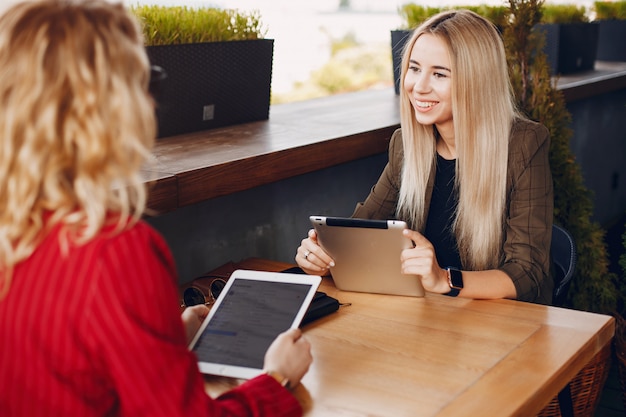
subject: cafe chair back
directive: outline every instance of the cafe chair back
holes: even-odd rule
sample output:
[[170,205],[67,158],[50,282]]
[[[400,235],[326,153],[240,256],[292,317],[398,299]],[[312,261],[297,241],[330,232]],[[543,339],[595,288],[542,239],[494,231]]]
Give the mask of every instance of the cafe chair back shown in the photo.
[[[593,379],[603,379],[599,374],[604,373],[602,365],[605,352],[590,361],[598,360],[598,365],[591,363],[584,368],[573,380],[567,383],[552,402],[539,413],[539,417],[573,417],[577,415],[586,415],[585,411],[593,401],[591,390],[582,388],[593,386]],[[552,304],[556,306],[563,306],[567,292],[576,268],[576,246],[572,237],[566,229],[556,225],[552,225],[552,243],[550,247],[550,257],[552,261],[552,272],[554,280],[554,290],[552,294]],[[580,393],[586,391],[590,393],[586,396]],[[576,397],[572,396],[575,392]]]
[[[561,227],[553,224],[552,231],[551,256],[552,260],[554,285],[553,298],[553,305],[561,306],[569,288],[569,284],[574,274],[576,262],[576,250],[574,241],[568,231]],[[570,384],[569,383],[558,393],[558,401],[560,413],[564,417],[573,417],[574,415]]]
[[576,249],[574,240],[568,231],[557,225],[553,225],[552,230],[551,256],[552,260],[554,285],[553,298],[553,305],[562,306],[575,270],[576,262]]
[[[538,415],[538,417],[568,417],[592,415],[597,405],[602,387],[608,375],[611,351],[611,344],[607,344],[558,394]],[[552,266],[554,283],[553,298],[553,305],[562,307],[564,303],[571,281],[575,272],[577,256],[575,243],[573,238],[567,230],[557,225],[553,225],[551,250]]]

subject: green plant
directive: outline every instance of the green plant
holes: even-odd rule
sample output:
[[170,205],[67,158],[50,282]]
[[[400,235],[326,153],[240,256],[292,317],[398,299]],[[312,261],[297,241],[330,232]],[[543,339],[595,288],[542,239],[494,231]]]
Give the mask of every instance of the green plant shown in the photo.
[[399,7],[398,12],[403,22],[402,29],[413,29],[420,25],[424,20],[446,9],[439,7],[424,6],[412,3],[408,3]]
[[626,20],[626,0],[621,1],[595,1],[593,5],[593,9],[596,15],[595,20]]
[[391,70],[391,59],[388,48],[378,45],[364,45],[356,43],[352,34],[348,34],[338,39],[331,39],[331,57],[327,63],[313,72],[308,80],[295,84],[293,89],[287,93],[276,94],[272,92],[272,104],[277,104],[327,96],[334,94],[360,91],[371,88],[377,85],[389,86],[393,82]]
[[619,262],[620,265],[623,273],[624,278],[624,282],[626,282],[626,230],[625,230],[622,236],[622,240],[624,249],[624,252],[620,255]]
[[622,274],[622,279],[618,281],[622,289],[622,292],[625,296],[620,299],[619,311],[626,317],[626,224],[625,229],[622,235],[622,241],[624,252],[620,255],[619,260],[619,264],[621,268]]
[[[623,318],[626,317],[626,297],[623,296],[618,305],[619,312],[616,316],[616,330],[614,342],[615,350],[615,355],[617,359],[618,373],[620,380],[622,391],[622,402],[626,407],[626,319]],[[622,238],[622,242],[624,251],[620,256],[618,262],[622,272],[622,276],[617,284],[621,291],[622,295],[626,294],[626,223]]]
[[510,15],[510,11],[509,7],[505,6],[494,6],[482,4],[477,6],[459,6],[454,8],[458,9],[461,8],[470,10],[488,19],[493,23],[499,28],[503,28],[507,25]]
[[542,14],[541,19],[536,23],[582,23],[589,22],[589,18],[587,14],[586,6],[578,6],[571,4],[544,4],[542,8]]
[[403,22],[402,28],[411,29],[416,27],[428,18],[439,12],[450,9],[468,9],[488,19],[493,23],[500,28],[504,27],[510,14],[508,6],[493,6],[484,4],[463,6],[445,7],[436,7],[424,6],[413,3],[408,3],[399,7],[398,12]]
[[[545,39],[542,31],[533,31],[533,27],[542,19],[542,0],[509,0],[513,18],[504,31],[504,39],[513,87],[517,98],[519,108],[531,118],[544,124],[550,131],[551,140],[549,156],[554,185],[554,221],[568,230],[572,235],[576,244],[577,258],[575,273],[565,301],[565,306],[575,309],[613,315],[616,320],[615,350],[617,358],[626,357],[626,328],[624,319],[618,310],[618,304],[624,297],[624,285],[619,285],[616,274],[609,272],[609,259],[605,241],[605,231],[596,223],[591,221],[592,205],[591,193],[584,187],[582,174],[569,145],[572,133],[569,127],[571,116],[566,107],[563,95],[552,83],[550,72],[543,49]],[[597,397],[608,372],[608,363],[593,361],[581,371],[581,380],[597,378],[590,390],[582,390],[573,401],[588,402]]]
[[576,309],[614,315],[621,290],[615,286],[616,278],[608,269],[609,261],[602,227],[591,220],[593,208],[591,192],[585,187],[581,170],[570,148],[571,131],[569,127],[571,119],[562,94],[552,83],[546,57],[542,50],[544,41],[542,32],[533,32],[533,28],[542,18],[542,0],[509,0],[513,17],[512,24],[505,29],[504,36],[512,82],[520,109],[532,119],[540,122],[548,128],[551,138],[550,161],[554,184],[554,221],[571,232],[576,243],[578,256],[575,274],[566,299],[566,306]]
[[172,7],[151,5],[131,6],[131,10],[139,19],[142,23],[144,35],[144,41],[147,46],[207,42],[263,39],[267,31],[263,25],[258,11],[244,12],[231,9],[203,8],[192,8],[184,6],[176,6]]

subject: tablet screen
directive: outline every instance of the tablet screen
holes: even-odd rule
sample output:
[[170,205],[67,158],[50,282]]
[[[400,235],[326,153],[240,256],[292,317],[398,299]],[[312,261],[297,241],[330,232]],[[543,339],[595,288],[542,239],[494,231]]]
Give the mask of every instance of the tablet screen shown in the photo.
[[192,349],[196,354],[202,372],[244,378],[249,377],[262,371],[265,352],[276,337],[285,330],[299,325],[319,283],[319,277],[314,277],[313,284],[308,276],[274,273],[262,273],[254,271],[233,273],[222,293],[216,302],[192,344]]

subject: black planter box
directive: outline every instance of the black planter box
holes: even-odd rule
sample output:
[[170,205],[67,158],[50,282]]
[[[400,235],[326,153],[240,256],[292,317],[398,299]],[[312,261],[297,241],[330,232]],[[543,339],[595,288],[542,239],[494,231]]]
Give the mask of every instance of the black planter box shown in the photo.
[[603,61],[626,61],[626,20],[607,20],[605,21],[599,21],[599,33],[597,59]]
[[391,40],[392,60],[394,80],[395,94],[399,94],[401,63],[404,46],[412,34],[412,30],[391,30]]
[[595,22],[589,23],[547,24],[538,24],[534,29],[543,31],[546,37],[544,48],[551,71],[551,75],[562,74],[568,74],[585,71],[593,70],[597,55],[598,47],[599,25]]
[[159,138],[231,125],[268,119],[269,111],[273,53],[273,39],[262,39],[258,40],[219,42],[155,46],[145,47],[151,64],[165,69],[166,76],[158,86],[157,104],[158,134]]

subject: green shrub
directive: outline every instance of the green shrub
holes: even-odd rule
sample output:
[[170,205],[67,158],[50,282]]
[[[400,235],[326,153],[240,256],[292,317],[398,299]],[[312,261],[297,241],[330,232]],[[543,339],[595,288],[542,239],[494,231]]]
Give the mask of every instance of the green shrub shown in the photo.
[[571,4],[544,4],[542,8],[540,23],[582,23],[589,22],[589,18],[587,14],[586,6],[578,6]]
[[626,20],[626,1],[622,0],[623,1],[598,1],[594,2],[593,9],[596,15],[595,20]]
[[504,38],[512,81],[519,107],[528,117],[545,125],[550,132],[551,142],[549,156],[554,185],[554,221],[568,230],[574,238],[578,255],[575,274],[567,295],[566,306],[576,309],[606,314],[614,314],[622,294],[616,285],[617,277],[609,271],[609,258],[604,238],[606,233],[598,224],[592,221],[593,203],[591,192],[585,187],[581,170],[570,148],[572,133],[570,128],[571,116],[565,105],[563,94],[552,83],[548,64],[541,47],[545,41],[543,33],[536,33],[531,30],[541,19],[541,0],[509,0],[513,16],[512,24],[504,30]]
[[492,6],[483,4],[476,6],[463,6],[455,7],[455,9],[468,9],[486,18],[496,25],[497,27],[502,28],[507,25],[510,15],[510,11],[509,7],[503,6]]
[[622,273],[621,280],[619,277],[616,285],[620,290],[622,296],[618,301],[618,310],[622,316],[626,317],[626,224],[624,231],[622,235],[622,241],[624,252],[620,254],[618,262]]
[[130,10],[142,21],[144,36],[144,41],[147,46],[191,43],[245,40],[263,39],[267,31],[263,25],[258,11],[245,12],[229,9],[203,8],[192,8],[184,6],[177,6],[171,7],[151,5],[131,6]]
[[402,29],[413,29],[420,25],[424,21],[430,17],[446,9],[437,7],[424,6],[412,3],[408,3],[399,7],[398,12],[403,22]]
[[286,93],[272,93],[272,104],[276,104],[311,99],[336,94],[361,91],[379,86],[390,87],[393,82],[391,55],[386,45],[367,45],[353,44],[349,47],[345,46],[351,43],[349,35],[340,39],[332,41],[331,48],[333,52],[330,60],[318,69],[312,72],[311,77],[306,81],[295,83],[293,89]]
[[504,27],[510,14],[509,8],[505,6],[493,6],[484,4],[468,6],[440,7],[436,7],[424,6],[413,3],[408,3],[399,7],[398,12],[403,22],[402,27],[405,29],[412,29],[418,26],[428,18],[442,11],[452,9],[468,9],[488,19],[498,27]]

